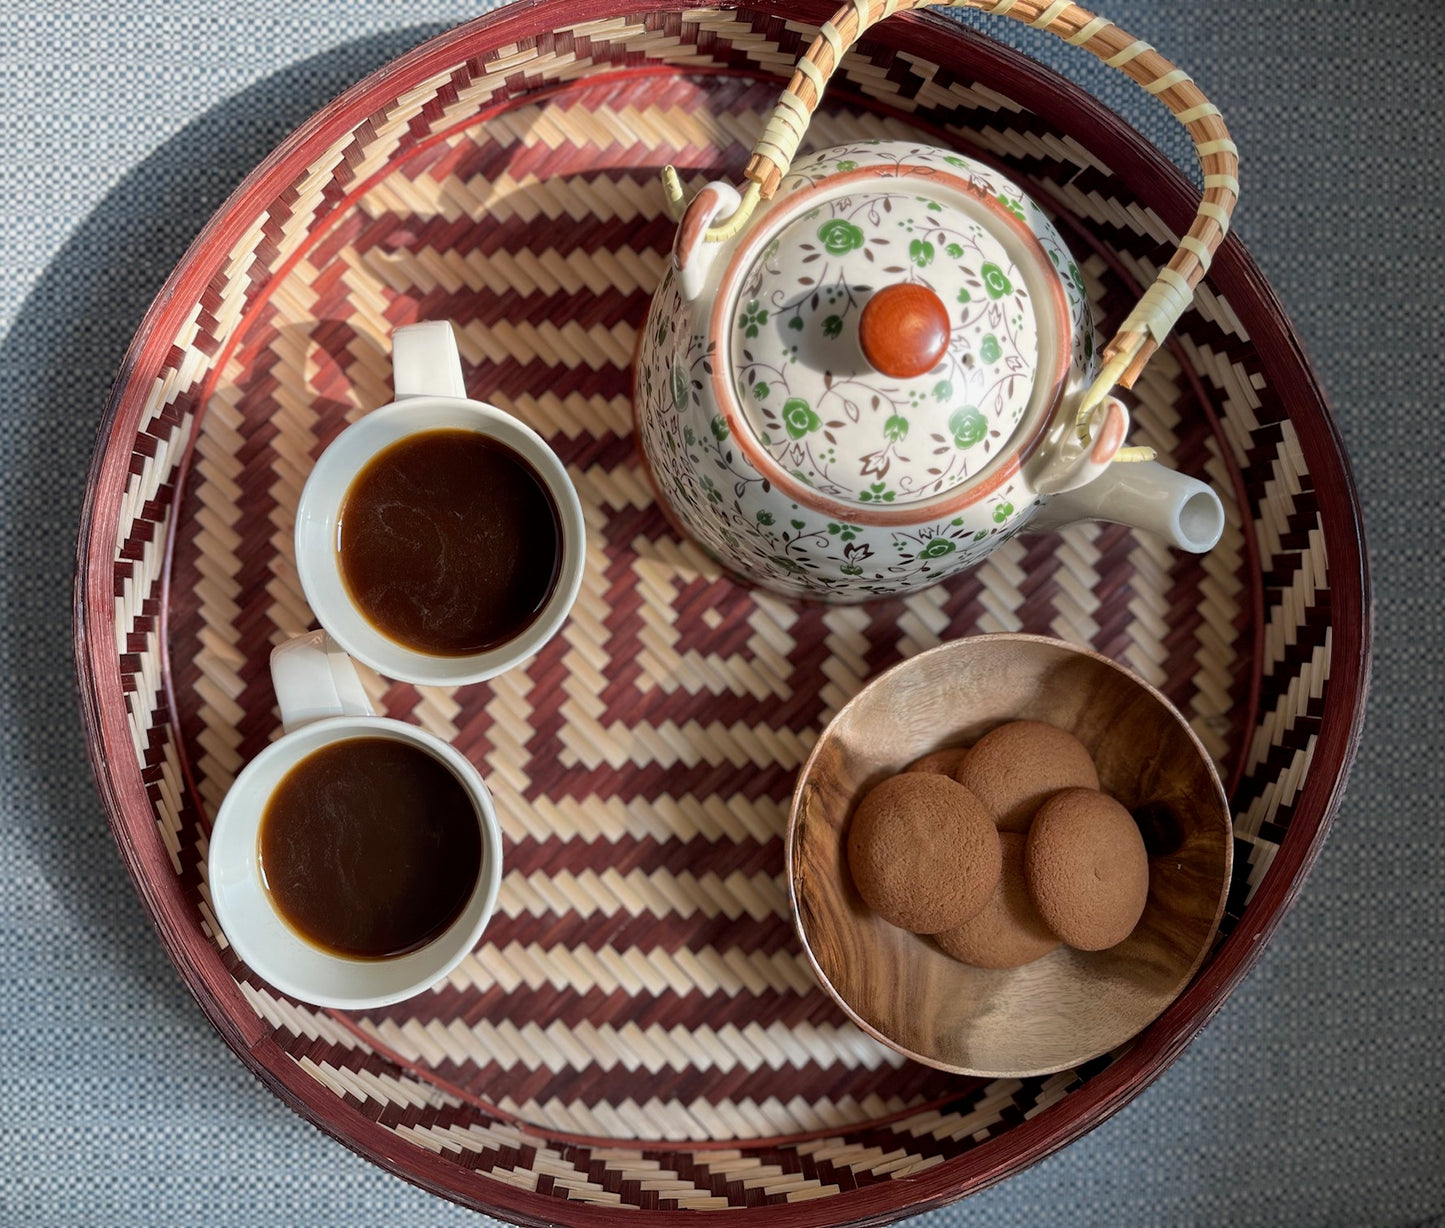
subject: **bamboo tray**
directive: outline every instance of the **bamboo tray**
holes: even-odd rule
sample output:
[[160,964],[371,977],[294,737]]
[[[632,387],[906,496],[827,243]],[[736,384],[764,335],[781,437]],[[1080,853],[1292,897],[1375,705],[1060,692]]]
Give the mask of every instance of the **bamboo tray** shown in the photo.
[[[353,88],[284,142],[213,219],[149,311],[115,385],[91,478],[77,566],[76,656],[92,757],[121,852],[177,968],[226,1042],[286,1102],[360,1153],[440,1195],[524,1223],[691,1222],[693,1208],[717,1208],[720,1221],[794,1225],[885,1220],[940,1205],[1017,1171],[1096,1124],[1144,1088],[1217,1010],[1275,929],[1321,845],[1359,735],[1367,677],[1368,597],[1358,503],[1336,429],[1281,309],[1238,241],[1227,242],[1176,334],[1134,390],[1134,438],[1225,493],[1230,527],[1211,555],[1186,559],[1122,528],[1093,526],[1011,542],[979,570],[909,599],[838,609],[790,603],[736,586],[672,531],[653,503],[631,439],[629,368],[634,339],[672,239],[656,172],[674,162],[690,185],[736,173],[785,75],[831,4],[684,11],[636,0],[629,11],[559,0],[502,11],[439,37]],[[1190,988],[1136,1041],[1079,1069],[1024,1082],[950,1078],[892,1055],[854,1029],[813,983],[788,918],[782,840],[792,780],[820,727],[877,670],[950,637],[1003,628],[1057,634],[1120,659],[1171,696],[1218,760],[1236,815],[1236,875],[1219,944]],[[367,1016],[317,1011],[283,998],[241,964],[216,933],[204,878],[209,823],[235,772],[278,731],[265,660],[272,643],[311,626],[291,560],[291,514],[312,459],[347,421],[390,398],[389,331],[426,317],[456,321],[470,392],[520,414],[569,464],[589,517],[588,575],[569,627],[524,670],[455,693],[366,679],[378,708],[450,738],[484,770],[507,835],[500,911],[473,956],[437,991]],[[1114,115],[1040,67],[942,18],[909,14],[882,23],[846,62],[810,132],[814,142],[917,133],[1003,164],[1057,215],[1084,269],[1106,336],[1192,216],[1193,188]]]

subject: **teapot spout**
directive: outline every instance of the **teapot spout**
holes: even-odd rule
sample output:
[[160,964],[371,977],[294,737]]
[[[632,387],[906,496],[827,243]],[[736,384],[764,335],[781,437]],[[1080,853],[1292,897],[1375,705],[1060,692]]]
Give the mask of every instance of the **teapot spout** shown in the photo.
[[1084,486],[1048,497],[1028,525],[1030,530],[1049,531],[1079,521],[1103,521],[1125,524],[1158,534],[1179,550],[1201,554],[1211,549],[1222,535],[1225,519],[1223,504],[1211,486],[1154,462],[1112,464]]

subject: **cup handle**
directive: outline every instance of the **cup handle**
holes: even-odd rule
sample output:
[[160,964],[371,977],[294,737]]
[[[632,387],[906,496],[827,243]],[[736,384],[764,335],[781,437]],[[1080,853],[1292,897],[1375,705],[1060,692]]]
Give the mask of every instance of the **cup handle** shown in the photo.
[[288,733],[313,721],[336,716],[375,716],[350,657],[324,630],[318,630],[290,639],[273,649],[270,659],[273,686],[280,708],[284,732]]
[[466,399],[467,395],[455,335],[450,322],[444,320],[424,322],[400,327],[393,333],[393,380],[396,400],[422,396]]

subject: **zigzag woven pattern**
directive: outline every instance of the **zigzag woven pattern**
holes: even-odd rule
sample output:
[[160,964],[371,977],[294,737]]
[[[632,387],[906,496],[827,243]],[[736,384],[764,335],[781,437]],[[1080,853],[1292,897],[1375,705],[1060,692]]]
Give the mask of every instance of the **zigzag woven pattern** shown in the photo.
[[[389,332],[418,318],[455,321],[469,390],[530,422],[568,463],[588,516],[589,556],[582,592],[569,625],[527,668],[457,692],[364,679],[378,708],[451,740],[484,770],[507,838],[500,907],[481,947],[435,992],[362,1018],[336,1017],[281,998],[228,953],[235,978],[278,1044],[315,1080],[406,1140],[508,1184],[573,1201],[642,1208],[744,1206],[825,1196],[941,1164],[1061,1099],[1110,1063],[1031,1081],[950,1079],[902,1060],[855,1030],[814,985],[789,923],[781,841],[794,777],[820,727],[879,669],[950,637],[992,630],[1032,630],[1095,646],[1159,686],[1187,715],[1233,785],[1239,853],[1226,934],[1268,871],[1309,768],[1329,673],[1328,557],[1299,443],[1230,304],[1207,285],[1136,387],[1134,441],[1248,499],[1211,555],[1188,560],[1122,528],[1093,526],[1012,542],[972,573],[905,600],[839,609],[795,604],[740,588],[671,531],[653,501],[630,440],[629,368],[635,336],[673,236],[654,171],[672,162],[691,188],[740,166],[777,89],[812,29],[744,13],[701,11],[594,22],[460,64],[422,84],[339,142],[262,215],[206,291],[153,388],[115,541],[116,636],[135,747],[170,863],[217,944],[204,875],[208,823],[236,772],[278,732],[266,661],[271,645],[312,625],[290,554],[294,504],[315,456],[351,419],[390,399]],[[1125,316],[1175,240],[1157,214],[1118,194],[1109,172],[1080,145],[1001,95],[936,65],[868,44],[846,61],[809,142],[912,133],[909,114],[1000,160],[1061,217],[1105,329]],[[887,100],[893,119],[845,102],[846,93]],[[169,566],[168,644],[159,639],[161,582]],[[192,437],[196,448],[183,485],[177,467]],[[619,1140],[604,1149],[557,1136]]]

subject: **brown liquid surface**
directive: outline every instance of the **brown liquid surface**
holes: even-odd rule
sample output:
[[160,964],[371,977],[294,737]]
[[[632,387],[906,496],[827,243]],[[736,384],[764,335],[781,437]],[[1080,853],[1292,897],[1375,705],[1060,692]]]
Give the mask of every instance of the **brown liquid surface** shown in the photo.
[[283,779],[269,800],[257,834],[264,883],[283,919],[307,941],[332,953],[353,958],[386,958],[417,949],[442,933],[463,911],[480,874],[482,852],[479,825],[472,799],[451,771],[426,751],[407,743],[380,737],[359,737],[336,742],[305,757]]
[[521,634],[540,613],[556,587],[562,556],[561,520],[551,494],[529,463],[509,448],[475,431],[440,429],[405,438],[377,455],[354,479],[343,502],[338,539],[340,569],[347,590],[367,619],[383,634],[412,650],[436,656],[463,656],[496,648]]

